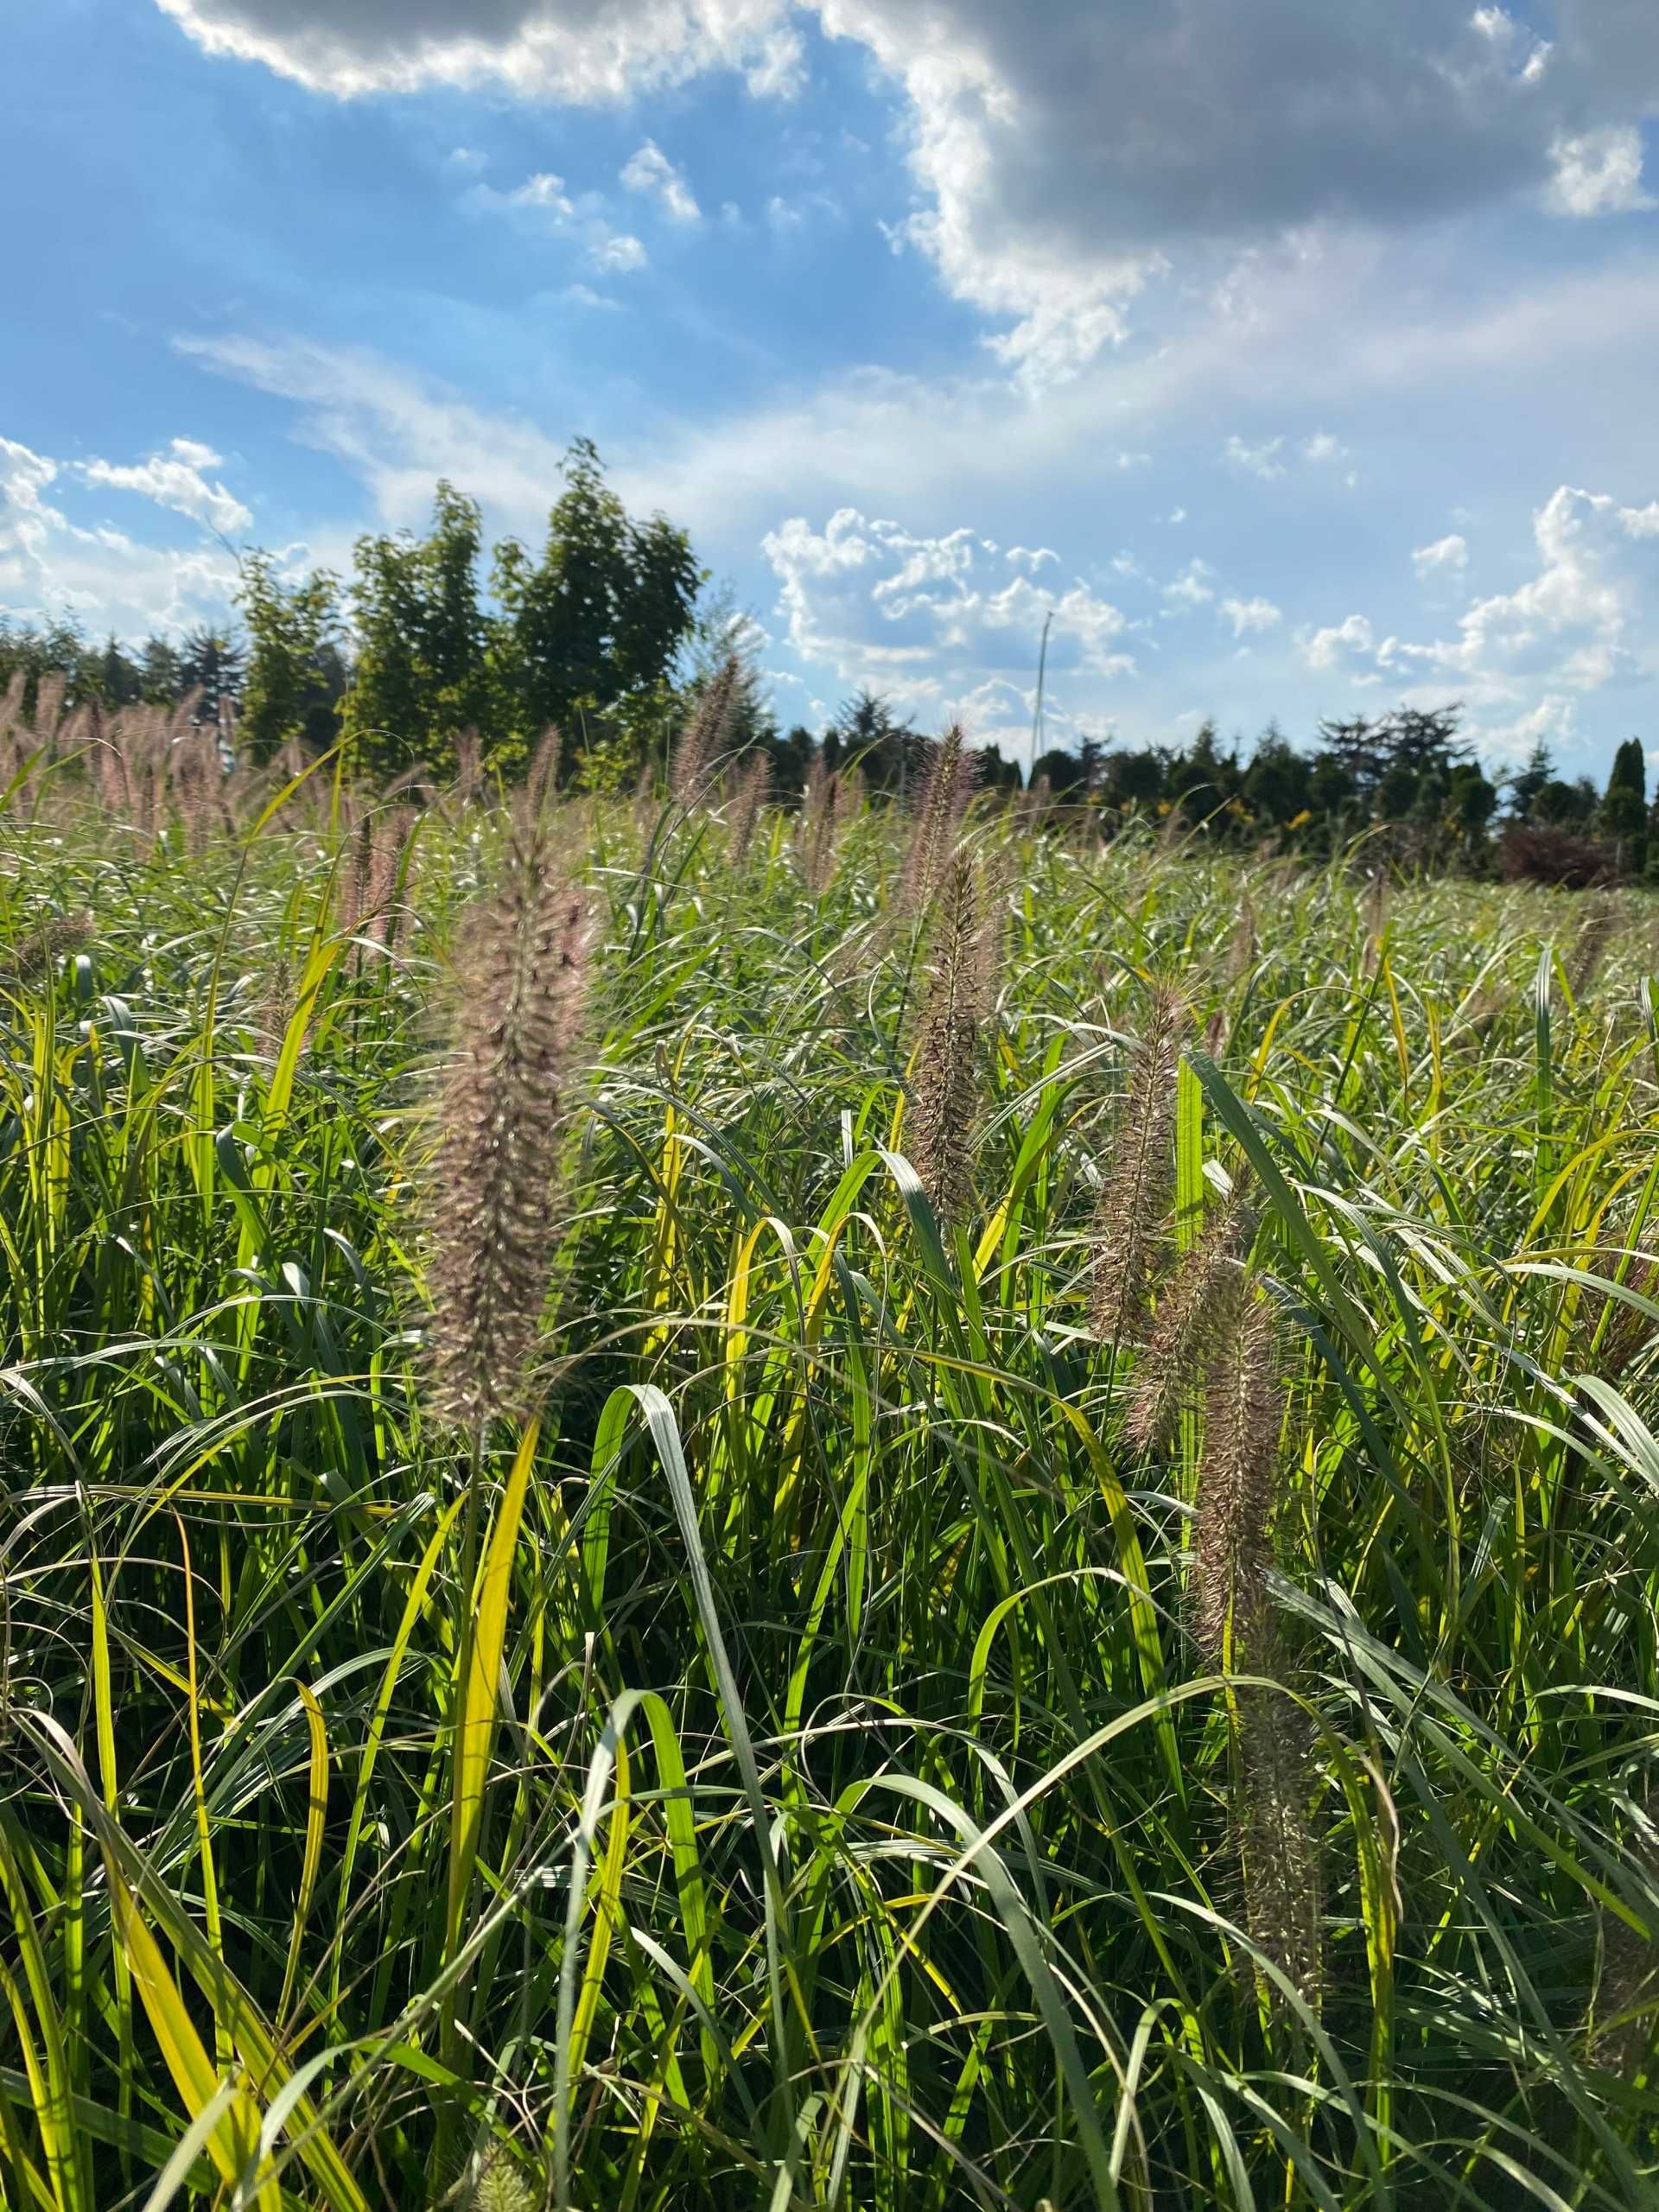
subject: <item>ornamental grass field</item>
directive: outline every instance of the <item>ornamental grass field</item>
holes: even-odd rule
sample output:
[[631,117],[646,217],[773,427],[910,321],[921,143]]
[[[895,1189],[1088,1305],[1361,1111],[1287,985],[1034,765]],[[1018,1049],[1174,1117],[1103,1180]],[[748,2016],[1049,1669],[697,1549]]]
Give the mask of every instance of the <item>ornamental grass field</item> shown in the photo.
[[1575,896],[1235,854],[971,797],[947,742],[907,815],[822,773],[789,811],[685,741],[667,798],[569,800],[542,760],[527,789],[366,794],[322,765],[227,779],[208,741],[149,728],[12,735],[0,833],[0,2200],[22,2212],[177,2207],[905,2212],[1001,2208],[1640,2206],[1659,2166],[1659,908],[1643,893]]

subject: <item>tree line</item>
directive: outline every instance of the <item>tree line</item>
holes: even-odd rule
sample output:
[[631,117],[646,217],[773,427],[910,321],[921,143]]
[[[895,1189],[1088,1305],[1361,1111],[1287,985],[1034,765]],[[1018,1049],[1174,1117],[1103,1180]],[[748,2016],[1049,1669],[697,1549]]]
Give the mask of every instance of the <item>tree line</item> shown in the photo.
[[[862,690],[821,729],[778,728],[741,616],[697,563],[686,532],[661,514],[633,517],[610,485],[591,442],[572,445],[539,550],[510,537],[487,549],[479,503],[441,480],[425,532],[365,533],[357,540],[348,579],[321,569],[296,579],[267,551],[240,558],[236,634],[200,627],[179,640],[91,643],[72,620],[22,626],[0,614],[0,690],[21,675],[28,705],[42,675],[62,677],[69,705],[179,707],[221,728],[243,760],[258,765],[296,746],[312,755],[341,744],[353,772],[372,781],[453,772],[463,734],[475,733],[486,765],[509,779],[526,768],[543,730],[559,728],[563,779],[591,791],[629,789],[667,760],[674,735],[718,667],[736,652],[738,672],[724,739],[728,752],[766,751],[780,798],[801,791],[813,766],[857,772],[868,791],[902,801],[921,765],[928,738],[887,698]],[[1328,853],[1361,836],[1401,862],[1586,882],[1659,872],[1659,795],[1649,806],[1641,741],[1620,747],[1606,790],[1560,775],[1545,746],[1507,779],[1489,779],[1459,734],[1460,709],[1451,704],[1321,723],[1312,746],[1297,746],[1274,723],[1248,748],[1207,721],[1187,743],[1049,750],[1029,765],[1033,791],[1111,825],[1138,816],[1201,837]],[[976,756],[982,785],[1017,791],[1027,779],[994,744]]]

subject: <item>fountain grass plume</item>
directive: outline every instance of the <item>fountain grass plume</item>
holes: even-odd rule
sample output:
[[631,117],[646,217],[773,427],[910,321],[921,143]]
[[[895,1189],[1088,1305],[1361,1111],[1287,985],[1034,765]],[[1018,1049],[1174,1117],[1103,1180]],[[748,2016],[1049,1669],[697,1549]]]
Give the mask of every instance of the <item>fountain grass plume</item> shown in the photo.
[[949,867],[977,779],[976,765],[967,752],[964,734],[960,724],[952,724],[931,750],[916,797],[910,842],[900,890],[900,906],[913,917],[925,912]]
[[728,849],[730,864],[738,868],[747,859],[759,821],[771,793],[772,764],[766,753],[757,748],[744,766],[737,778],[728,817]]
[[[1303,1709],[1277,1684],[1289,1667],[1268,1586],[1278,1504],[1281,1408],[1275,1375],[1270,1309],[1245,1271],[1236,1265],[1226,1272],[1215,1313],[1192,1567],[1191,1617],[1193,1636],[1207,1663],[1220,1672],[1272,1678],[1240,1685],[1229,1698],[1234,1746],[1231,1822],[1243,1883],[1245,1924],[1253,1942],[1310,2005],[1318,2009],[1323,1979],[1323,1888],[1321,1853],[1309,1814],[1318,1784],[1310,1730]],[[1275,2012],[1284,2008],[1283,1989],[1265,1976],[1262,1993]]]
[[1102,1184],[1095,1219],[1091,1302],[1094,1333],[1109,1345],[1138,1344],[1144,1340],[1154,1279],[1165,1256],[1166,1227],[1174,1176],[1173,1147],[1178,1046],[1188,1016],[1185,1002],[1171,987],[1154,984],[1144,1034],[1132,1054],[1127,1099]]
[[1196,1404],[1203,1391],[1206,1359],[1215,1342],[1217,1326],[1230,1304],[1255,1228],[1255,1217],[1242,1197],[1236,1194],[1185,1255],[1158,1303],[1148,1339],[1137,1363],[1126,1433],[1137,1450],[1154,1451],[1167,1444],[1184,1410]]
[[906,1117],[906,1150],[941,1220],[957,1221],[970,1210],[974,1194],[974,1141],[979,1113],[983,1036],[992,996],[995,964],[995,911],[982,872],[965,848],[958,848],[944,873],[937,896],[928,985],[918,1027]]
[[1195,1639],[1210,1664],[1224,1669],[1249,1665],[1268,1615],[1266,1577],[1273,1555],[1281,1413],[1274,1382],[1269,1311],[1243,1270],[1233,1267],[1221,1274],[1211,1300],[1211,1344],[1192,1563],[1192,1624]]
[[496,1418],[523,1420],[536,1403],[534,1364],[557,1224],[553,1190],[565,1126],[573,1051],[583,1011],[589,963],[589,921],[583,894],[553,865],[541,823],[520,817],[510,826],[499,885],[467,918],[455,969],[459,988],[454,1051],[436,1101],[438,1138],[427,1179],[429,1319],[427,1376],[429,1404],[442,1420],[477,1437]]
[[671,785],[672,798],[687,810],[702,803],[716,771],[737,706],[743,672],[741,658],[734,653],[726,656],[705,684],[677,741],[671,766]]

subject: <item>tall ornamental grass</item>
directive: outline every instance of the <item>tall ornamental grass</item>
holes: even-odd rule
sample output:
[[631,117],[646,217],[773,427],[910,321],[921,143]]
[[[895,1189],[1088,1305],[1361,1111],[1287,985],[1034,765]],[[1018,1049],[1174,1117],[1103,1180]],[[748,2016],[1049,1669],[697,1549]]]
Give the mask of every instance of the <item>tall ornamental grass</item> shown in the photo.
[[1401,882],[1151,841],[972,796],[947,745],[910,819],[870,810],[843,773],[791,816],[705,731],[659,806],[431,790],[378,797],[301,761],[231,779],[177,730],[16,724],[0,833],[0,2200],[25,2212],[474,2207],[498,2212],[953,2212],[956,2208],[1628,2208],[1650,2202],[1659,2157],[1659,1441],[1656,1441],[1659,914],[1644,897]]

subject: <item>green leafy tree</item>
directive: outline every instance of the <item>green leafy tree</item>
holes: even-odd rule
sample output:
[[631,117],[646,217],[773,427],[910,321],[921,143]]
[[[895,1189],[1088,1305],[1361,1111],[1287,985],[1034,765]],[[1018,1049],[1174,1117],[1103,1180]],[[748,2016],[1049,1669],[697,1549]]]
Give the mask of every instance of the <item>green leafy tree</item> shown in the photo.
[[1272,722],[1260,737],[1243,779],[1240,793],[1251,817],[1262,827],[1285,828],[1309,810],[1312,771],[1310,759],[1293,747]]
[[[491,668],[508,736],[525,746],[550,723],[561,727],[568,757],[581,766],[584,754],[602,750],[627,755],[636,767],[677,711],[671,673],[692,629],[702,578],[685,534],[660,515],[636,521],[606,481],[598,452],[588,440],[574,443],[564,464],[566,488],[550,512],[546,544],[538,561],[515,540],[505,541],[496,552],[493,584],[503,613],[494,640]],[[607,781],[621,765],[607,759]]]
[[1504,788],[1508,797],[1510,814],[1514,820],[1524,823],[1533,819],[1540,795],[1556,780],[1553,756],[1548,743],[1541,741],[1535,745],[1525,766],[1505,779]]
[[442,480],[435,493],[432,527],[423,538],[406,532],[364,535],[355,544],[350,601],[358,649],[353,681],[342,709],[341,725],[355,765],[365,772],[389,778],[420,763],[442,773],[454,766],[454,740],[461,732],[474,728],[486,737],[498,734],[500,717],[493,691],[490,622],[480,601],[479,568],[483,542],[480,508]]
[[170,706],[181,696],[183,690],[181,656],[177,648],[166,638],[153,635],[146,639],[139,656],[140,698],[146,703],[162,707]]
[[199,722],[212,724],[220,721],[224,707],[238,702],[244,677],[245,655],[242,645],[224,632],[200,626],[186,635],[178,658],[181,695],[200,694],[195,716]]
[[111,634],[97,658],[95,682],[99,698],[106,708],[118,709],[137,702],[142,695],[142,676],[139,669],[114,635]]
[[1641,875],[1646,868],[1648,826],[1644,750],[1641,740],[1632,738],[1618,747],[1599,812],[1601,833],[1617,847],[1621,871]]
[[334,575],[319,570],[301,584],[283,586],[270,554],[255,550],[242,559],[237,595],[250,639],[238,728],[239,741],[251,760],[267,761],[289,740],[298,738],[312,754],[326,750],[338,734],[337,706],[344,688],[345,669],[339,643],[339,586]]
[[906,798],[920,755],[922,738],[908,719],[899,715],[887,698],[865,687],[840,707],[832,723],[836,759],[856,760],[872,788]]

